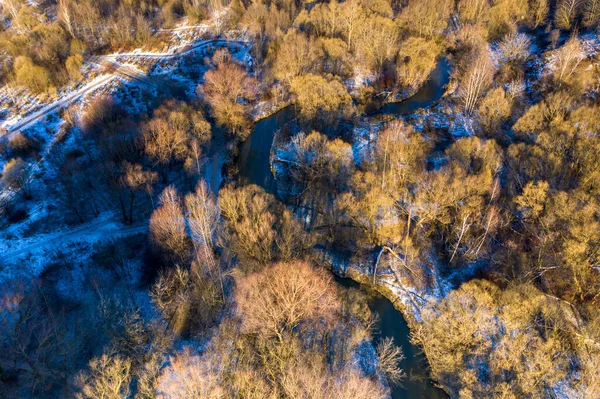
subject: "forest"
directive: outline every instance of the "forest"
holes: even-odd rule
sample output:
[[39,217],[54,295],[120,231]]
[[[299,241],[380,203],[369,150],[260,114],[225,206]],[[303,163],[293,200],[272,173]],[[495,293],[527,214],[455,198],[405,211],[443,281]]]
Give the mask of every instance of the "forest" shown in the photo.
[[[144,399],[549,398],[600,399],[600,0],[0,0],[0,398]],[[384,315],[381,302],[397,310]],[[385,325],[390,316],[399,324]]]

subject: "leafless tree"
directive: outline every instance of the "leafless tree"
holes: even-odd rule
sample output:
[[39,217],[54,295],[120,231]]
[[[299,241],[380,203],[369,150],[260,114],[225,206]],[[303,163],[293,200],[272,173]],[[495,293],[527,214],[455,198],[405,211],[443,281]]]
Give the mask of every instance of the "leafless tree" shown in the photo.
[[583,20],[584,26],[592,28],[597,27],[600,21],[600,0],[586,0],[584,8],[584,18]]
[[531,11],[530,17],[531,25],[535,28],[543,24],[546,20],[548,16],[550,6],[548,0],[533,0],[529,3],[530,5],[530,13]]
[[132,374],[132,361],[117,354],[111,353],[101,355],[99,358],[92,359],[89,364],[89,371],[84,371],[77,376],[77,381],[81,388],[81,392],[77,394],[77,399],[121,399],[129,397]]
[[27,198],[31,197],[31,192],[30,165],[20,158],[15,158],[7,162],[4,166],[1,180],[10,188],[18,190],[22,190],[23,195]]
[[386,337],[379,342],[377,346],[377,354],[378,368],[387,378],[391,384],[398,384],[405,375],[402,369],[400,369],[399,364],[404,358],[402,348],[394,344],[393,338],[389,337]]
[[222,295],[224,296],[223,281],[221,270],[215,258],[214,247],[214,239],[219,218],[219,211],[214,194],[210,190],[205,181],[201,180],[198,184],[194,193],[188,194],[185,198],[189,228],[192,234],[192,240],[195,247],[197,263],[204,265],[209,274],[220,282]]
[[129,210],[128,214],[123,203],[123,215],[126,221],[130,223],[133,223],[134,204],[136,196],[136,192],[142,190],[146,191],[151,197],[152,193],[152,186],[158,179],[158,174],[153,171],[144,171],[141,165],[137,164],[132,164],[125,162],[123,166],[123,174],[120,179],[120,183],[127,188],[129,199]]
[[22,4],[20,0],[0,0],[0,5],[4,11],[8,13],[11,17],[12,22],[14,22],[18,27],[19,25],[18,13],[22,6]]
[[185,201],[190,229],[195,243],[199,245],[203,245],[212,250],[214,248],[213,239],[216,229],[219,216],[219,211],[216,203],[216,199],[205,181],[201,180],[198,184],[194,193],[189,194],[185,197]]
[[572,27],[576,17],[580,11],[581,0],[562,0],[557,3],[555,14],[555,18],[554,21],[556,26],[561,29],[570,30]]
[[170,186],[163,191],[160,197],[160,207],[155,210],[150,219],[150,236],[154,245],[158,248],[164,249],[175,260],[182,261],[188,258],[189,244],[188,237],[186,231],[186,224],[179,196],[174,187]]
[[243,133],[247,117],[247,113],[242,101],[254,98],[255,80],[249,77],[240,65],[232,62],[220,62],[215,69],[208,71],[204,76],[205,81],[203,85],[198,88],[199,93],[203,93],[211,106],[212,112],[215,118],[219,124],[225,126],[234,134]]
[[244,330],[249,333],[258,333],[267,337],[276,337],[281,343],[284,339],[284,334],[291,333],[303,322],[314,318],[329,317],[340,307],[329,276],[327,277],[309,264],[304,262],[294,262],[292,263],[280,263],[265,269],[261,272],[250,275],[238,281],[235,296],[238,311],[242,317]]
[[460,84],[459,93],[463,100],[465,113],[468,115],[472,114],[477,104],[477,102],[490,82],[492,77],[493,67],[486,47],[479,52],[479,53],[473,61],[467,68],[462,76]]
[[70,5],[69,0],[59,0],[58,5],[58,17],[59,19],[73,38],[75,38],[74,23],[72,13],[70,9]]
[[225,391],[221,385],[218,365],[210,359],[206,359],[198,355],[193,354],[190,348],[185,348],[183,351],[173,356],[170,361],[168,366],[164,368],[157,382],[157,399],[171,399],[175,398],[182,399],[221,399],[226,397]]
[[166,179],[166,167],[171,164],[174,160],[183,160],[187,154],[187,143],[188,139],[186,131],[171,123],[167,120],[160,118],[156,118],[147,123],[142,128],[144,143],[146,154],[158,164],[163,165],[163,179]]
[[505,37],[502,41],[499,46],[502,56],[505,61],[517,61],[522,62],[529,56],[529,52],[530,40],[527,34],[521,33],[511,33]]
[[580,40],[575,36],[573,36],[561,47],[559,49],[555,50],[551,57],[551,67],[554,77],[559,84],[566,82],[574,73],[581,62],[585,58],[585,54],[581,46]]

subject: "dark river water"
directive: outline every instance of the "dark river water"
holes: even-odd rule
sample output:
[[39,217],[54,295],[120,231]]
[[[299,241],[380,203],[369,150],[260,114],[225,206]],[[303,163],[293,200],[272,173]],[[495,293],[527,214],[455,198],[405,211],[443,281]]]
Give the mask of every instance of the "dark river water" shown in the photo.
[[[374,339],[375,346],[380,339],[387,337],[393,337],[396,344],[402,347],[405,358],[401,365],[407,376],[400,386],[393,388],[392,393],[392,399],[447,398],[446,394],[428,379],[426,359],[409,340],[409,328],[401,313],[394,308],[391,302],[377,294],[370,302],[371,310],[379,316]],[[276,190],[276,184],[270,168],[270,152],[275,133],[285,124],[294,118],[294,108],[290,106],[256,123],[248,139],[243,143],[239,160],[239,173],[247,182],[261,186],[268,192],[275,194]],[[384,114],[407,115],[432,105],[440,99],[450,78],[450,68],[446,59],[442,58],[438,63],[427,82],[412,96],[407,100],[397,103],[390,103],[374,114]],[[358,287],[359,284],[349,279],[336,278],[337,282],[347,287]]]

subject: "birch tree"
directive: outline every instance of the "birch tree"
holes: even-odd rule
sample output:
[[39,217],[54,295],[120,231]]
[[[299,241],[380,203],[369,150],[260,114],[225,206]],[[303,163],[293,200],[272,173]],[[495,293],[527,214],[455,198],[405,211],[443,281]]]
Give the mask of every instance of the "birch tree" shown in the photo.
[[185,197],[185,201],[189,227],[192,235],[192,241],[194,245],[196,253],[196,266],[199,268],[195,272],[205,274],[212,279],[219,282],[222,296],[224,296],[223,281],[222,272],[215,257],[214,239],[219,218],[219,210],[217,206],[216,198],[209,188],[205,181],[201,180],[197,186],[195,192],[189,194]]
[[460,80],[459,94],[462,98],[465,112],[467,115],[471,115],[475,108],[479,99],[483,94],[485,90],[490,83],[492,78],[493,68],[487,48],[484,48],[467,68]]
[[585,3],[583,15],[584,15],[583,22],[584,26],[590,28],[596,28],[600,21],[600,0],[587,0]]
[[554,78],[560,84],[558,85],[565,83],[574,73],[581,62],[585,58],[585,54],[581,46],[580,40],[575,36],[573,36],[560,48],[553,53],[551,57],[551,68]]
[[21,0],[0,0],[0,5],[4,11],[10,15],[12,23],[13,21],[18,27],[19,25],[18,14],[22,6]]
[[73,38],[75,38],[74,25],[73,17],[70,9],[70,5],[69,0],[59,0],[58,5],[58,17],[60,21],[71,36]]
[[581,4],[581,0],[561,0],[557,5],[555,13],[554,23],[558,28],[566,30],[571,30],[576,18],[580,11]]

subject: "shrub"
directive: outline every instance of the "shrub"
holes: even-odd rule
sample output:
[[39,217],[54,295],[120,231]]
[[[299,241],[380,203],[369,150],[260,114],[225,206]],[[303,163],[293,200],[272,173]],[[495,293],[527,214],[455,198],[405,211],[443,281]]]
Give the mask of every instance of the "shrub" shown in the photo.
[[29,57],[21,56],[16,58],[14,65],[14,70],[15,78],[18,84],[26,87],[34,93],[41,93],[46,91],[50,88],[51,82],[50,76],[47,70],[43,67],[35,64]]
[[68,74],[71,80],[75,81],[79,80],[82,76],[80,72],[80,69],[83,64],[83,56],[80,54],[76,54],[69,57],[66,61],[65,65]]
[[18,155],[25,156],[39,150],[39,143],[35,140],[23,134],[22,132],[18,132],[9,140],[8,144],[12,152]]

